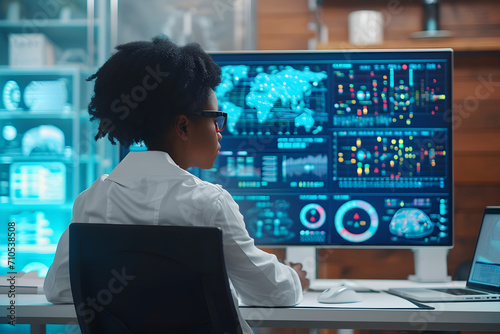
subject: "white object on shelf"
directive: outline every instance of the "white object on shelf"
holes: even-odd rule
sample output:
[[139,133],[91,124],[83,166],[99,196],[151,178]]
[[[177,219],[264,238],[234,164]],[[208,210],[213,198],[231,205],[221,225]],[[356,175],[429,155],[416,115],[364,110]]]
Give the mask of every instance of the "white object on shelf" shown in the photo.
[[354,45],[373,45],[383,43],[383,26],[384,28],[383,15],[381,12],[370,10],[360,10],[349,13],[348,19],[349,42]]
[[24,93],[24,101],[26,105],[32,112],[57,111],[63,111],[68,99],[68,92],[66,82],[63,78],[58,80],[46,81],[31,81],[26,87]]
[[9,34],[9,65],[12,67],[38,67],[54,65],[54,60],[55,46],[43,33],[34,33],[32,34]]

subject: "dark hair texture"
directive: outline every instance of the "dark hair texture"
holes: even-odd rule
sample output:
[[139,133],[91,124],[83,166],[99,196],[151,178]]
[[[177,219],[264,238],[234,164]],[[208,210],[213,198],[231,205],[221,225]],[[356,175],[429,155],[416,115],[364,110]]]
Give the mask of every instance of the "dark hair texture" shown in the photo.
[[87,81],[95,80],[94,93],[88,107],[91,121],[99,120],[99,125],[95,140],[106,137],[114,144],[119,143],[126,146],[143,141],[148,147],[157,145],[171,128],[176,117],[181,114],[188,114],[193,111],[200,110],[208,100],[209,88],[214,89],[221,81],[221,69],[197,43],[192,43],[179,47],[164,36],[157,36],[151,41],[140,41],[123,44],[116,47],[117,51],[104,63],[96,73],[89,77]]

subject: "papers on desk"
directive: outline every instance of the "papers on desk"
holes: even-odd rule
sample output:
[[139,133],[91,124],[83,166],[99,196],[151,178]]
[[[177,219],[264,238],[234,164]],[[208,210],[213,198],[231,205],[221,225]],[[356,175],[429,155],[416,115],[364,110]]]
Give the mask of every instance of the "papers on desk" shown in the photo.
[[342,308],[365,309],[432,309],[432,307],[422,304],[412,302],[406,299],[383,292],[358,292],[363,299],[359,302],[349,303],[327,304],[318,302],[317,298],[320,292],[305,292],[303,301],[295,307],[316,308]]
[[38,271],[33,271],[28,273],[20,272],[12,274],[2,275],[0,277],[0,293],[5,294],[32,294],[43,293],[43,286],[44,278],[38,276]]

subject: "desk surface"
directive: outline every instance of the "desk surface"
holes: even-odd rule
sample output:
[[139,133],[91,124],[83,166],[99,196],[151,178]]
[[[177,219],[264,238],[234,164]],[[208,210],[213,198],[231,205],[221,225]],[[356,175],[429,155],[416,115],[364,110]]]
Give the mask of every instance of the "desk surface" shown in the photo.
[[[391,309],[355,308],[353,304],[348,308],[342,308],[338,306],[314,308],[302,306],[305,304],[310,305],[310,299],[315,300],[320,291],[329,287],[341,284],[345,284],[357,288],[367,288],[379,291],[384,291],[394,287],[412,287],[435,286],[464,287],[466,282],[422,283],[400,280],[319,280],[310,285],[319,292],[307,292],[302,303],[293,308],[240,308],[243,316],[253,327],[311,328],[329,328],[374,329],[424,331],[432,330],[463,331],[500,331],[500,302],[458,302],[436,303],[423,303],[434,309],[408,308]],[[378,294],[382,302],[386,297],[395,297],[382,292]]]
[[[428,330],[441,330],[500,331],[500,302],[455,302],[451,303],[424,303],[435,309],[375,309],[327,307],[318,308],[310,307],[304,307],[300,304],[292,308],[250,308],[244,307],[240,308],[242,314],[252,327],[312,328],[390,329],[421,331]],[[15,299],[17,324],[28,323],[33,325],[54,324],[76,324],[76,315],[72,304],[56,305],[47,302],[44,295],[24,295],[18,294]],[[423,285],[419,283],[403,281],[373,280],[355,280],[347,283],[370,288],[384,290],[390,287]],[[7,323],[6,307],[10,302],[6,294],[0,294],[0,319],[1,323]],[[320,292],[306,292],[305,299],[309,300],[314,299]],[[464,286],[463,282],[449,282],[446,286]],[[327,286],[342,282],[336,280],[321,282]],[[381,293],[379,297],[383,298],[386,293]]]
[[346,328],[359,329],[425,331],[431,330],[464,331],[500,331],[500,302],[469,302],[467,303],[450,303],[426,304],[434,307],[434,309],[366,309],[344,308],[303,308],[299,306],[292,308],[240,308],[243,316],[252,327],[306,328]]

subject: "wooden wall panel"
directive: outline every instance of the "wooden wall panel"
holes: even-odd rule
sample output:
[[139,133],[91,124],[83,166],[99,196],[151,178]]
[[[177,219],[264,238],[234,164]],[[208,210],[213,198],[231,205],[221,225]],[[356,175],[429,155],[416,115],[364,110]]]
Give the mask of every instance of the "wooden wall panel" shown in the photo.
[[467,111],[472,112],[477,111],[481,106],[481,102],[488,100],[500,100],[500,76],[496,76],[491,73],[468,77],[466,81],[459,77],[454,80],[454,97],[456,104],[463,105]]
[[463,101],[455,100],[455,116],[454,121],[455,125],[454,129],[455,139],[459,135],[465,132],[474,133],[481,133],[485,131],[490,132],[498,133],[500,121],[500,100],[486,100],[480,101],[479,108],[469,111],[460,106]]
[[[500,195],[494,196],[482,191],[485,184],[494,187],[500,185],[500,125],[500,112],[499,108],[500,100],[500,53],[473,54],[466,54],[456,53],[455,58],[454,93],[454,179],[457,192],[463,184],[468,187],[470,199],[474,201],[476,211],[487,205],[500,205]],[[460,210],[465,203],[456,203],[456,210]]]
[[270,36],[263,40],[258,43],[259,47],[259,50],[302,50],[307,49],[308,42],[308,38],[305,36],[298,36],[302,38],[287,37],[279,36]]
[[411,250],[373,249],[327,249],[319,251],[319,256],[318,277],[323,278],[348,278],[367,279],[371,278],[376,279],[405,279],[414,272],[413,267],[413,254]]
[[[498,153],[500,144],[500,132],[493,129],[488,129],[487,131],[479,132],[467,132],[463,131],[459,132],[455,132],[454,145],[454,153],[459,156],[463,153],[471,152],[482,153],[491,153],[493,154]],[[500,166],[495,166],[500,174]],[[500,124],[500,118],[496,124]],[[500,112],[495,112],[496,114],[500,114]],[[491,122],[491,118],[489,121]]]
[[[309,20],[309,16],[304,15],[300,14],[291,13],[291,14],[275,16],[271,20],[266,20],[262,19],[261,24],[258,29],[259,34],[273,36],[277,35],[280,36],[296,37],[298,35],[303,35],[305,36],[310,35],[306,32],[304,32],[304,27],[307,27]],[[291,21],[294,24],[290,24]]]
[[455,154],[460,155],[470,153],[474,155],[481,153],[484,157],[484,152],[488,152],[492,155],[498,155],[500,148],[500,108],[500,53],[496,52],[486,53],[455,53],[454,84],[454,139]]
[[472,183],[470,184],[455,184],[454,190],[455,202],[455,213],[471,212],[482,213],[483,206],[500,205],[500,184],[476,184]]
[[440,19],[441,23],[441,29],[448,30],[456,37],[471,37],[475,36],[490,37],[496,37],[500,35],[500,12],[492,9],[499,4],[496,0],[476,1],[471,5],[471,1],[465,0],[444,0],[442,2]]
[[260,0],[257,5],[257,48],[261,50],[299,50],[307,49],[308,45],[308,40],[314,36],[313,32],[308,30],[308,23],[310,19],[307,2],[302,0],[270,0],[266,1]]
[[[500,154],[492,156],[488,154],[482,155],[472,153],[462,154],[454,156],[454,174],[455,184],[462,183],[470,183],[483,184],[500,183]],[[485,204],[490,205],[500,205],[500,198],[490,199],[485,199]]]
[[269,15],[282,15],[292,13],[308,14],[308,2],[301,0],[262,0],[257,2],[260,16]]

